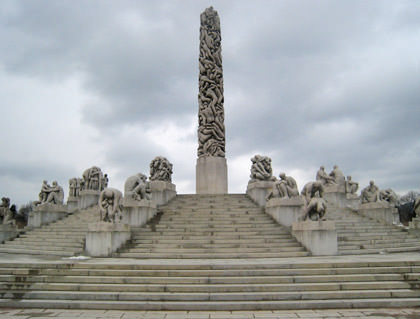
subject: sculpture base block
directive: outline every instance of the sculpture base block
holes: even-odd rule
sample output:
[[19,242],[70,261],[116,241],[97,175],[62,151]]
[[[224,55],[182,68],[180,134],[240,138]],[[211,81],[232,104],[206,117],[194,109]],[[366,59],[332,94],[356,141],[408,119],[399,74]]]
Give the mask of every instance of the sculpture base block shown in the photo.
[[226,158],[222,157],[202,156],[197,159],[196,170],[196,194],[227,194],[228,192],[227,165]]
[[292,228],[292,233],[295,238],[311,252],[313,256],[336,255],[338,252],[337,235],[335,223],[334,221],[302,221],[293,223]]
[[358,209],[360,205],[360,199],[357,195],[353,194],[347,194],[343,192],[332,192],[325,190],[324,193],[323,197],[326,201],[328,206],[335,208],[347,208]]
[[411,222],[409,222],[409,234],[412,234],[416,236],[420,237],[420,217],[415,217],[417,218],[413,218]]
[[41,204],[36,206],[33,211],[29,214],[28,219],[28,226],[33,227],[39,227],[43,225],[51,223],[61,219],[68,215],[67,207],[63,205],[49,204]]
[[12,239],[18,236],[19,234],[19,232],[15,226],[9,225],[0,225],[0,243],[4,243],[4,242]]
[[256,203],[263,208],[266,204],[266,197],[272,190],[275,184],[275,182],[271,181],[258,181],[256,182],[248,183],[246,194]]
[[399,214],[397,208],[391,206],[388,202],[381,201],[377,202],[365,203],[361,204],[358,211],[360,214],[378,221],[389,225],[393,225],[400,224]]
[[99,197],[100,195],[100,191],[96,190],[81,190],[80,193],[79,205],[78,208],[81,209],[85,209],[94,206],[98,204]]
[[152,199],[156,204],[157,205],[163,205],[170,201],[170,200],[176,196],[176,186],[173,184],[168,182],[162,181],[150,181],[150,185],[152,197]]
[[131,230],[129,225],[123,224],[117,224],[105,222],[97,222],[99,223],[89,224],[88,227],[88,232],[86,236],[86,251],[88,255],[96,257],[104,257],[108,256],[122,247],[131,236]]
[[67,201],[67,208],[69,212],[77,210],[79,207],[79,198],[77,197],[69,197]]
[[156,205],[153,201],[149,200],[143,200],[139,201],[128,199],[123,199],[123,223],[132,226],[143,226],[151,219],[156,215],[157,211]]
[[291,198],[271,198],[267,203],[265,207],[265,212],[269,215],[280,224],[289,227],[295,222],[297,222],[302,215],[305,202],[303,195]]

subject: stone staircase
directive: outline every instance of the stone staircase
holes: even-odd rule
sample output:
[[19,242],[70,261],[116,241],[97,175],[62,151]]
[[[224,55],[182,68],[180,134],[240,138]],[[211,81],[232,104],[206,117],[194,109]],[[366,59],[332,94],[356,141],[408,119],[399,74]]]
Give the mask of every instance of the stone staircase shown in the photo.
[[35,255],[70,256],[81,254],[84,250],[85,239],[88,229],[88,224],[99,220],[99,211],[96,207],[78,211],[59,221],[45,225],[39,228],[31,229],[26,229],[19,237],[0,245],[0,253],[26,254]]
[[146,227],[133,229],[133,237],[131,243],[124,249],[113,256],[147,259],[154,258],[236,258],[264,258],[297,257],[307,256],[308,252],[292,237],[288,229],[278,224],[270,217],[264,213],[264,209],[253,203],[245,194],[232,194],[230,195],[179,195],[167,205],[159,207],[159,216]]
[[370,218],[363,216],[352,210],[347,208],[337,208],[329,207],[328,218],[336,221],[336,225],[338,238],[338,249],[340,255],[352,255],[401,252],[420,251],[420,238],[410,234],[405,230],[396,226],[382,224]]
[[159,262],[140,261],[136,262],[122,259],[96,259],[78,262],[45,262],[29,264],[21,263],[0,263],[0,307],[37,308],[108,309],[143,310],[258,310],[281,309],[360,308],[395,307],[407,307],[420,306],[420,259],[408,260],[333,261],[329,258],[319,259],[309,258],[284,258],[284,259],[233,261],[218,260],[198,262],[185,259]]

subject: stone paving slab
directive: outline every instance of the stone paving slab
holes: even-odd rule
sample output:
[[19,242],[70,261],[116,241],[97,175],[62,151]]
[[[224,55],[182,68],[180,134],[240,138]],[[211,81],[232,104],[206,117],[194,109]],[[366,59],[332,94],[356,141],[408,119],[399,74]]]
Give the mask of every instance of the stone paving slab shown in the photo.
[[376,319],[415,319],[420,318],[420,308],[404,308],[398,309],[381,308],[379,309],[352,309],[346,310],[340,309],[318,310],[284,311],[226,311],[215,311],[211,312],[201,311],[126,311],[104,310],[77,310],[55,309],[0,309],[0,319],[49,319],[53,318],[62,319],[71,319],[75,318],[84,319],[286,319],[311,318],[330,319],[339,318],[346,319],[359,318]]

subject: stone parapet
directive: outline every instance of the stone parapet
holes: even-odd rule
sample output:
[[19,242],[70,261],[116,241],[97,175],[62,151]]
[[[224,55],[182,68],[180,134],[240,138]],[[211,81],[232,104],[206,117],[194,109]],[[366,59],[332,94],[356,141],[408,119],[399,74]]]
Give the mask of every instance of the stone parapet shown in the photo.
[[123,218],[122,222],[131,226],[143,226],[151,219],[156,215],[157,211],[157,207],[154,201],[148,200],[144,200],[138,201],[131,199],[123,198]]
[[333,255],[337,255],[338,251],[337,234],[335,223],[334,221],[302,221],[293,223],[292,228],[292,233],[295,238],[311,252],[313,256]]
[[175,184],[163,181],[159,181],[155,180],[157,181],[150,181],[149,183],[151,191],[152,199],[156,204],[157,205],[163,205],[170,201],[170,200],[176,196],[176,188]]
[[266,203],[265,210],[268,215],[269,215],[280,224],[289,227],[295,222],[297,222],[302,215],[305,201],[303,196],[296,196],[298,197],[286,198],[272,198]]
[[88,255],[96,257],[104,257],[109,256],[116,251],[126,243],[126,241],[130,239],[131,235],[131,229],[129,225],[123,224],[118,224],[106,222],[97,222],[99,223],[89,224],[88,227],[88,232],[86,236],[86,251]]
[[268,194],[272,191],[275,184],[275,182],[271,181],[255,181],[257,182],[252,182],[248,183],[246,194],[256,203],[263,208],[266,204],[266,198]]
[[227,194],[228,192],[227,165],[226,158],[222,157],[212,156],[202,156],[197,159],[196,170],[196,194]]
[[387,202],[383,201],[375,202],[364,203],[360,205],[358,212],[362,215],[373,219],[386,224],[391,225],[395,225],[400,224],[399,214],[397,208],[393,207]]
[[97,205],[100,195],[100,191],[98,190],[81,190],[80,193],[79,205],[79,209],[84,209]]
[[67,216],[68,214],[67,206],[63,205],[44,203],[46,204],[41,204],[35,207],[33,211],[29,213],[28,220],[28,227],[39,227],[43,225],[51,223],[61,219]]
[[0,225],[0,243],[4,243],[4,242],[12,239],[18,236],[19,235],[19,231],[18,231],[16,226],[8,225]]

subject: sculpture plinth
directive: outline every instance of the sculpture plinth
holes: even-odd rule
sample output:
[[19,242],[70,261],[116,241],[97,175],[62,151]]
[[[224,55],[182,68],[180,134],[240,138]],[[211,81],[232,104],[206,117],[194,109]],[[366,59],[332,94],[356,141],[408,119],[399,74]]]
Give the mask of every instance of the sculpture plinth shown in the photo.
[[123,218],[122,222],[131,226],[135,226],[139,227],[145,225],[149,220],[155,216],[157,212],[156,205],[153,201],[144,199],[140,201],[126,198],[124,198],[123,203]]
[[336,227],[334,221],[303,221],[299,222],[292,223],[292,233],[295,238],[301,243],[311,252],[313,256],[333,255],[337,255],[338,250],[337,235]]
[[98,190],[94,190],[86,189],[88,190],[84,190],[80,191],[80,198],[78,202],[78,208],[81,209],[85,209],[93,206],[98,204],[99,197],[100,195],[100,191]]
[[157,205],[163,205],[170,201],[172,198],[176,196],[176,186],[173,184],[169,182],[157,180],[149,181],[152,199],[156,204]]
[[228,192],[227,167],[227,163],[225,157],[202,156],[197,159],[196,172],[196,194],[225,194]]
[[399,224],[400,222],[398,211],[395,207],[391,206],[388,202],[384,201],[379,201],[377,202],[370,202],[361,204],[359,210],[358,209],[359,214],[363,215],[378,221],[379,222],[391,225]]
[[290,198],[271,198],[266,204],[265,209],[266,213],[274,219],[280,224],[289,227],[295,222],[297,222],[302,215],[305,202],[303,195]]
[[88,232],[86,236],[86,252],[91,256],[100,257],[104,257],[108,256],[112,253],[119,249],[131,236],[131,230],[129,225],[123,224],[104,222],[97,222],[99,223],[89,224]]
[[68,211],[66,206],[58,204],[53,204],[46,203],[36,206],[35,209],[28,215],[28,226],[35,227],[39,227],[61,219],[68,215]]

